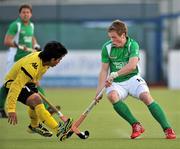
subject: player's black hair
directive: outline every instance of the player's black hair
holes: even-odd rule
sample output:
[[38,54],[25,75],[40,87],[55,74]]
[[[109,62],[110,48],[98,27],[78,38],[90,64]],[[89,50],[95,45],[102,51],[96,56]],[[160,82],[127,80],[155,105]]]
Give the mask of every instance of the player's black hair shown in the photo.
[[68,52],[66,48],[59,42],[55,41],[51,41],[47,43],[44,48],[42,52],[40,52],[39,57],[45,62],[49,61],[53,58],[57,59],[67,54]]
[[25,8],[29,9],[31,12],[32,14],[32,6],[29,4],[24,4],[20,6],[19,9],[19,13],[21,13],[22,9]]

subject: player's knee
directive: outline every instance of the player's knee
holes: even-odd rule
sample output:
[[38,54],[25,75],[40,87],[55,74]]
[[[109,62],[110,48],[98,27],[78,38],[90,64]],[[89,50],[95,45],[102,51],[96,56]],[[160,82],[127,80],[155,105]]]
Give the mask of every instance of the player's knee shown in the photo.
[[149,92],[144,92],[140,94],[139,97],[146,105],[150,105],[153,101],[153,99]]
[[37,106],[37,105],[42,103],[40,96],[36,93],[32,94],[32,95],[28,97],[27,102],[26,102],[28,106],[33,107],[33,108]]
[[119,96],[117,92],[115,91],[111,91],[108,95],[108,99],[109,99],[111,103],[113,103],[117,102],[118,99],[119,101]]

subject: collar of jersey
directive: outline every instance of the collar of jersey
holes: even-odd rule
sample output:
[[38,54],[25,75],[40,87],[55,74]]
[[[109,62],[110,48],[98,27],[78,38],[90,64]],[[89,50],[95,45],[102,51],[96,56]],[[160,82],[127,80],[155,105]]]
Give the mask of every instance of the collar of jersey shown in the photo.
[[130,42],[130,38],[127,36],[126,40],[127,38],[127,40],[124,47],[128,47],[128,46]]
[[[25,24],[21,21],[23,20],[19,17],[18,16],[17,21],[18,21],[22,23],[23,24]],[[27,24],[30,24],[30,20],[29,23]]]

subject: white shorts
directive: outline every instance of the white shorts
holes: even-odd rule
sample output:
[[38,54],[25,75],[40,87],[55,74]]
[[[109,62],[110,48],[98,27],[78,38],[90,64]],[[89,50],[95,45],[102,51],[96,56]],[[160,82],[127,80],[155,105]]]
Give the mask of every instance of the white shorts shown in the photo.
[[118,92],[120,100],[124,100],[126,99],[128,95],[130,95],[134,97],[139,99],[140,94],[144,92],[149,92],[149,89],[144,79],[141,77],[137,75],[129,79],[129,80],[118,83],[117,82],[113,82],[111,86],[106,89],[106,94],[108,94],[112,91],[114,90]]
[[7,63],[6,68],[6,72],[7,74],[12,67],[15,62],[14,60],[17,50],[17,48],[15,48],[11,47],[10,49],[9,47],[9,50],[7,54]]

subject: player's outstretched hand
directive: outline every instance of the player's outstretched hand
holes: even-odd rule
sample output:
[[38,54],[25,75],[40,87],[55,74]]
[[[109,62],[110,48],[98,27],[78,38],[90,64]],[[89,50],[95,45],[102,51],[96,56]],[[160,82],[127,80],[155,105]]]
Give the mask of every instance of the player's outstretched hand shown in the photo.
[[19,49],[26,51],[30,51],[29,50],[26,46],[22,45],[20,45],[14,41],[14,46]]
[[9,112],[8,115],[8,123],[13,124],[13,125],[17,124],[17,117],[16,112]]
[[99,95],[101,96],[96,96],[99,94],[97,93],[94,99],[96,102],[96,104],[100,102],[99,101],[103,98],[103,94]]
[[[48,107],[48,109],[47,109],[50,114],[52,115],[56,113],[56,112],[52,107]],[[59,112],[61,109],[62,108],[58,105],[56,105],[56,108]]]

